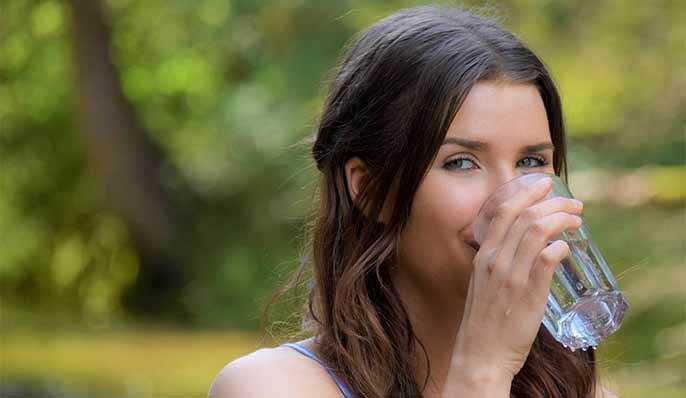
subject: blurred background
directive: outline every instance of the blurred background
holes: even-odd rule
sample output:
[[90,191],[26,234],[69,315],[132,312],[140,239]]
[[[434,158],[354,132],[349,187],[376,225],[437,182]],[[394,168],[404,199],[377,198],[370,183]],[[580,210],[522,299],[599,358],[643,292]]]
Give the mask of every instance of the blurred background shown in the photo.
[[[300,142],[312,132],[326,92],[325,82],[348,38],[392,10],[423,3],[406,1],[220,0],[5,0],[0,5],[0,393],[5,397],[52,396],[205,396],[212,378],[226,363],[261,346],[280,341],[279,333],[259,334],[261,311],[278,284],[297,266],[302,228],[317,175]],[[560,88],[569,129],[571,190],[586,202],[587,223],[631,304],[623,328],[598,348],[601,370],[621,397],[686,397],[686,211],[686,167],[684,162],[686,110],[686,3],[679,1],[600,0],[596,1],[509,0],[487,2],[495,13],[545,60]],[[296,296],[275,307],[275,319],[286,325],[299,300]],[[482,6],[484,2],[465,1],[455,5]]]

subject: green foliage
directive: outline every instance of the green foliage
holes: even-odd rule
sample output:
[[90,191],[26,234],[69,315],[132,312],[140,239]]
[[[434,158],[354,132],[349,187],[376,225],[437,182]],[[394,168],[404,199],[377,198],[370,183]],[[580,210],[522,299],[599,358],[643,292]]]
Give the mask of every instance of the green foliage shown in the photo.
[[[293,145],[312,132],[330,72],[345,42],[357,31],[392,10],[416,3],[340,3],[324,6],[316,2],[230,2],[213,0],[172,2],[112,0],[105,4],[112,30],[111,53],[125,92],[145,127],[175,169],[202,200],[188,211],[195,221],[185,238],[191,250],[186,266],[193,270],[184,299],[196,322],[255,326],[254,304],[280,276],[271,274],[276,265],[297,263],[298,236],[315,178],[305,149]],[[123,224],[109,207],[102,184],[89,169],[90,162],[75,122],[75,95],[70,50],[70,12],[67,2],[16,0],[5,6],[0,62],[0,118],[2,122],[3,198],[0,207],[0,230],[8,239],[0,252],[1,282],[10,305],[30,301],[39,306],[69,307],[86,317],[117,318],[122,316],[119,298],[135,276],[139,259]],[[537,50],[559,80],[572,141],[572,165],[634,168],[649,163],[675,165],[683,161],[684,90],[679,71],[685,53],[676,49],[683,35],[683,7],[674,2],[637,4],[636,8],[612,1],[596,5],[582,2],[510,1],[484,11],[504,17],[503,22]],[[22,286],[37,286],[29,291]]]

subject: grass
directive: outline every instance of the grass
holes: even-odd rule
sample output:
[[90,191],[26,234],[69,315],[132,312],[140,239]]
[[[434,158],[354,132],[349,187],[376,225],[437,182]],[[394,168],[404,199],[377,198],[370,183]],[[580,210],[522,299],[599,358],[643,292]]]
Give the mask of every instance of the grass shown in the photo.
[[[45,390],[37,390],[40,396],[47,392],[63,396],[204,397],[214,376],[226,363],[258,348],[259,340],[256,335],[233,332],[194,332],[148,330],[93,334],[50,335],[34,333],[2,334],[3,390],[14,384],[26,391],[26,385],[35,385],[38,380]],[[683,397],[686,390],[684,375],[686,357],[683,353],[653,361],[625,362],[609,356],[599,348],[602,372],[609,381],[612,390],[623,398],[652,396],[664,398]]]
[[2,338],[2,360],[3,386],[9,382],[22,383],[38,380],[44,385],[68,395],[83,394],[99,396],[104,393],[117,396],[171,396],[200,397],[205,396],[212,380],[222,367],[232,360],[258,348],[259,341],[256,335],[237,332],[189,332],[166,330],[132,330],[119,332],[54,334],[40,333],[3,333]]

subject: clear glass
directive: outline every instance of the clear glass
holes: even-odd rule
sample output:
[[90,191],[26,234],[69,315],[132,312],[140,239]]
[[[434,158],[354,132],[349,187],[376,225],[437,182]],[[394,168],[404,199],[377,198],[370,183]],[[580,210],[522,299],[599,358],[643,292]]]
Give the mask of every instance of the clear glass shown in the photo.
[[[565,232],[558,238],[567,242],[572,253],[557,266],[548,297],[543,323],[550,333],[562,344],[573,351],[590,347],[594,348],[621,326],[628,304],[618,287],[617,282],[606,262],[593,242],[584,221],[579,230],[572,233]],[[546,199],[554,197],[574,198],[565,183],[557,176],[539,173],[522,175],[499,187],[483,204],[477,216],[474,227],[475,240],[480,244],[485,236],[496,209],[502,203],[524,187],[544,178],[551,178],[552,188]]]

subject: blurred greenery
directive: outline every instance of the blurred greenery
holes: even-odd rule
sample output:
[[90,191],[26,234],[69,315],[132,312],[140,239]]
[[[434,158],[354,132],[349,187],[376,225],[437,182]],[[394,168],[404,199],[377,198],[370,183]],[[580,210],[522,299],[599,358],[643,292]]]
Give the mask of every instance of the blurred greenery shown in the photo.
[[[86,128],[80,110],[102,104],[78,90],[102,70],[75,57],[78,39],[97,44],[96,38],[76,35],[73,0],[10,0],[0,3],[0,327],[2,396],[109,392],[128,395],[203,395],[221,365],[261,344],[255,334],[263,306],[276,284],[298,264],[299,236],[317,176],[304,150],[296,144],[312,132],[325,94],[325,83],[345,43],[353,34],[389,12],[422,2],[399,1],[113,0],[101,1],[111,35],[105,44],[123,93],[145,138],[160,155],[158,172],[150,178],[169,198],[172,240],[158,256],[149,256],[147,237],[117,204],[118,174],[110,181],[99,162],[104,156],[126,167],[128,153],[94,151],[92,140],[101,132]],[[686,294],[684,286],[686,169],[684,162],[686,114],[686,4],[678,1],[593,1],[508,0],[488,3],[501,20],[544,59],[560,87],[569,134],[572,190],[588,202],[586,215],[592,232],[627,295],[630,306],[624,327],[599,348],[600,357],[622,397],[686,395]],[[179,275],[181,282],[160,287],[153,276],[158,262]],[[133,191],[123,191],[123,197],[138,198]],[[465,6],[481,6],[483,2],[465,1]],[[168,289],[164,295],[153,295],[154,289]],[[141,295],[156,298],[142,304]]]

